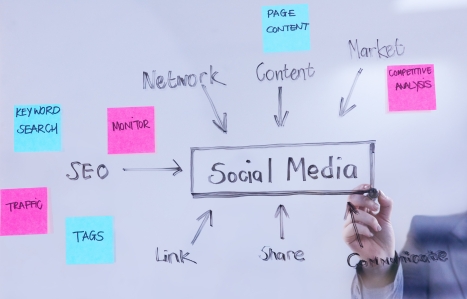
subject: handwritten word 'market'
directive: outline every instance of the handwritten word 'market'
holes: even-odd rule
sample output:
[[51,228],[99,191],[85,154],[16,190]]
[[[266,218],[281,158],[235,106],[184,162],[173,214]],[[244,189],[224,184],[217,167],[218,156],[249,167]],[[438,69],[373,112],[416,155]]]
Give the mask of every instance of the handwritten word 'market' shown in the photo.
[[382,58],[389,58],[395,55],[400,56],[404,54],[405,50],[405,46],[399,43],[398,42],[398,38],[396,38],[394,45],[388,45],[380,47],[379,39],[376,40],[376,47],[366,47],[360,48],[358,43],[358,39],[356,39],[354,44],[350,39],[348,43],[351,58],[353,58],[353,53],[358,55],[355,55],[359,58],[357,59],[373,57],[373,53],[375,53],[375,57]]

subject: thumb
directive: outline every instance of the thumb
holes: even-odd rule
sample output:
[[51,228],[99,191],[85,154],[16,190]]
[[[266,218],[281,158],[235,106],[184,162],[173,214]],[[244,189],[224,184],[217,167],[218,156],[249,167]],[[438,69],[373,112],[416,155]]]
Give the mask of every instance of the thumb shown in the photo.
[[378,214],[379,217],[389,222],[390,222],[390,218],[392,209],[393,201],[380,190],[379,192],[378,199],[380,206],[380,210]]

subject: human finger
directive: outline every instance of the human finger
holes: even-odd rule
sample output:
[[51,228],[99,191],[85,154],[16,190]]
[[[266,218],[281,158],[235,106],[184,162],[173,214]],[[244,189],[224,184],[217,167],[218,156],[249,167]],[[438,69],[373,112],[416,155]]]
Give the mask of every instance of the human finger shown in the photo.
[[380,189],[378,199],[380,206],[380,210],[378,214],[379,217],[383,218],[388,221],[390,221],[390,218],[393,204],[393,200],[387,196],[386,196]]
[[[348,243],[349,244],[356,240],[356,235],[354,227],[352,223],[344,227],[343,234],[344,241]],[[367,237],[372,238],[374,235],[367,226],[359,223],[354,224],[356,225],[359,235],[362,235]]]
[[[366,212],[362,211],[358,211],[358,213],[353,215],[354,220],[358,223],[363,224],[372,229],[376,232],[381,230],[382,229],[376,217]],[[347,217],[344,223],[344,227],[345,227],[352,223],[352,215],[348,216],[350,217]]]
[[[352,194],[348,196],[348,201],[361,210],[370,209],[368,210],[374,211],[378,211],[379,207],[379,205],[374,201],[368,197],[363,195],[364,194]],[[363,184],[358,186],[353,190],[366,190],[370,189],[370,185],[367,184]]]

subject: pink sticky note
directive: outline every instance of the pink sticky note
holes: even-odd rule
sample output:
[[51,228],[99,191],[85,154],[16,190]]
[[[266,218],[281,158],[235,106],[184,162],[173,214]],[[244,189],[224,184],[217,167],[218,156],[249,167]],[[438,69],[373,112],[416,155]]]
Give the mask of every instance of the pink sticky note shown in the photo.
[[108,136],[108,154],[114,154],[143,153],[155,153],[155,126],[154,109],[153,105],[148,107],[133,107],[111,108],[107,108]]
[[435,91],[434,68],[434,64],[425,64],[421,65],[410,65],[388,66],[387,71],[388,96],[389,106],[389,111],[402,111],[425,110],[436,110],[436,96]]
[[0,202],[1,206],[0,211],[0,235],[16,235],[39,234],[47,234],[48,228],[48,193],[46,187],[41,187],[38,188],[4,189],[0,190]]

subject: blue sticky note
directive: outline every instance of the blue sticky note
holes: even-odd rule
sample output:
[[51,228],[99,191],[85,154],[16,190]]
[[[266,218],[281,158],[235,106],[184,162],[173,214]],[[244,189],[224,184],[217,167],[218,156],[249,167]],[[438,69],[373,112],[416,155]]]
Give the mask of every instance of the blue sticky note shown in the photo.
[[114,263],[114,239],[113,216],[93,216],[91,217],[66,217],[66,264],[103,264]]
[[296,5],[288,5],[266,6],[262,6],[262,26],[263,48],[264,52],[279,52],[302,51],[306,51],[311,49],[308,6],[307,4],[298,4]]
[[61,125],[61,109],[60,105],[22,105],[14,107],[14,152],[34,152],[57,151],[61,151],[61,134],[62,130]]

